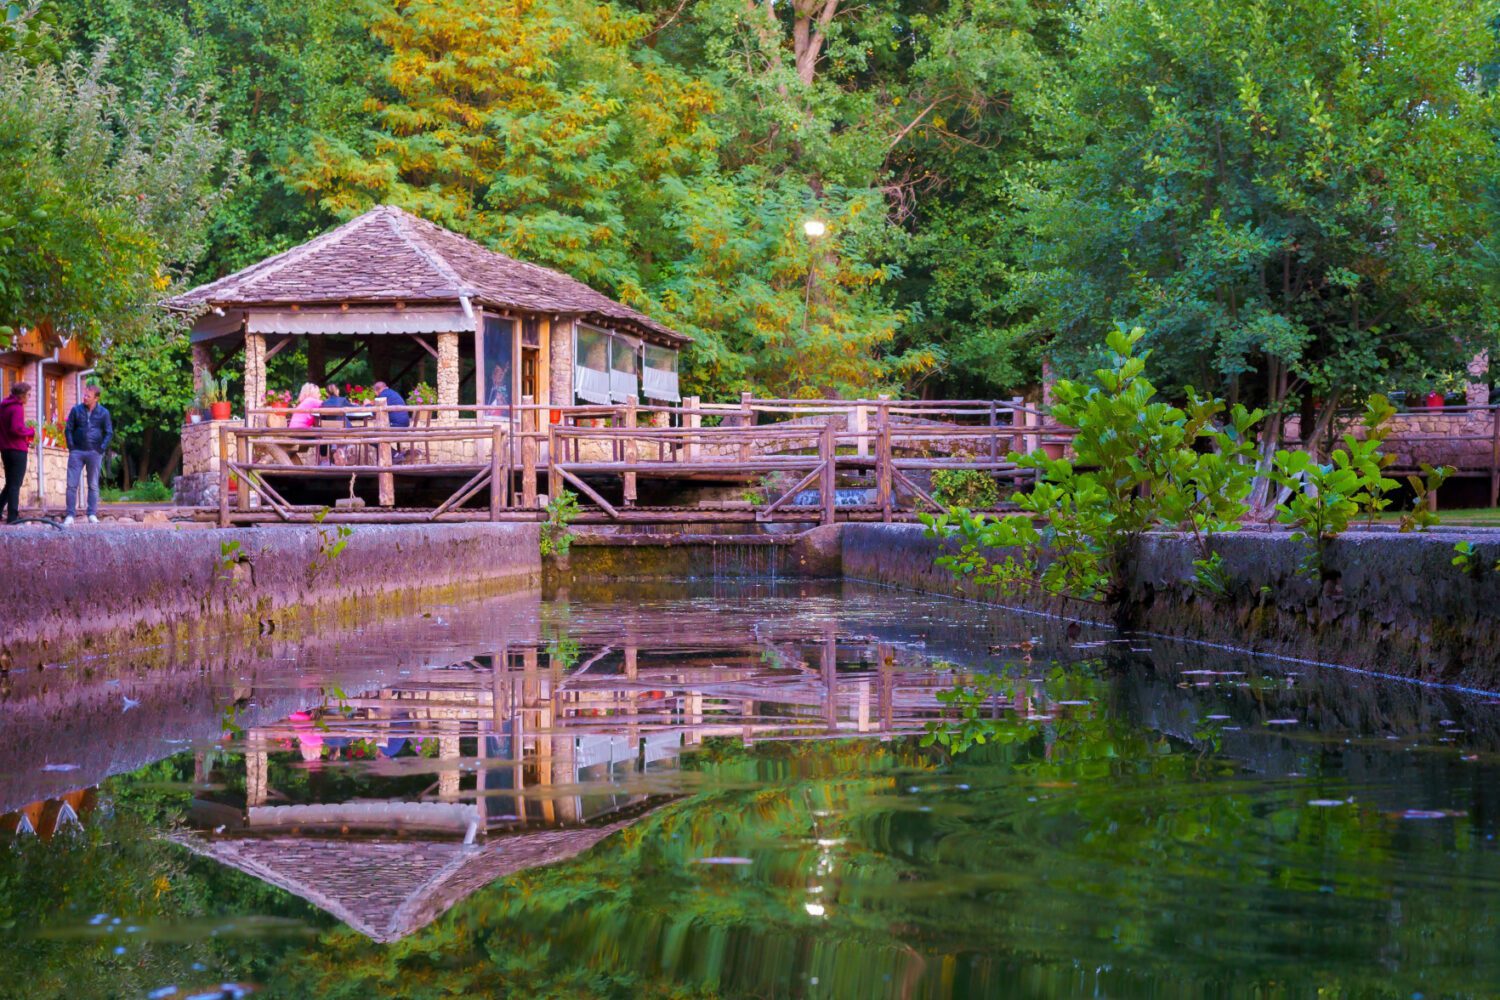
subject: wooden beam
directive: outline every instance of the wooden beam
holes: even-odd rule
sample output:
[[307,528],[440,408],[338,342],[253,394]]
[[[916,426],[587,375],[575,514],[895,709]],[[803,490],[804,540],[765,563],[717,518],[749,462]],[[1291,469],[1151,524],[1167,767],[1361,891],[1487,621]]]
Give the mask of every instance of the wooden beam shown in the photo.
[[293,337],[289,336],[270,347],[266,352],[264,360],[268,362],[274,356],[293,342]]
[[[592,500],[603,510],[612,517],[617,517],[619,512],[583,481],[561,466],[555,466],[561,478],[575,485],[586,496]],[[550,483],[548,489],[552,488]]]

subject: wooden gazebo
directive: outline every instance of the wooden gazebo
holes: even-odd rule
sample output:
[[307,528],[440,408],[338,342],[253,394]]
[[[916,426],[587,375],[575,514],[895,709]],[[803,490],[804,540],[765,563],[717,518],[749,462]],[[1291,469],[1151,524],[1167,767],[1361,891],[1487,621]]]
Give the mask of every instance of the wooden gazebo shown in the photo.
[[435,358],[438,404],[492,406],[498,414],[525,398],[538,405],[609,404],[640,398],[660,404],[678,402],[677,351],[691,339],[561,273],[509,257],[392,206],[380,206],[306,243],[169,300],[167,308],[192,315],[192,358],[197,383],[243,349],[246,410],[259,407],[266,390],[266,362],[297,338],[306,338],[309,380],[323,385],[355,357],[368,356],[373,377],[400,387],[426,358]]

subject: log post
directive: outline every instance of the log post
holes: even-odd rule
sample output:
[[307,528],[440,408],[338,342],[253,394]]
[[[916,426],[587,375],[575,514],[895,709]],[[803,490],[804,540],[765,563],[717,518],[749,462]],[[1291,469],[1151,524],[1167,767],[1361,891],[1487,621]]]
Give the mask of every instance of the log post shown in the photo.
[[[1040,436],[1035,433],[1027,433],[1025,437],[1025,455],[1040,450]],[[1025,427],[1034,428],[1040,426],[1040,419],[1037,413],[1029,409],[1025,413]]]
[[1491,406],[1492,422],[1492,442],[1490,496],[1490,504],[1492,508],[1500,505],[1500,405]]
[[868,428],[869,414],[868,407],[861,401],[853,407],[853,431],[859,435],[856,444],[856,455],[861,458],[868,458],[870,453],[870,442],[868,436]]
[[558,449],[559,441],[555,427],[551,427],[549,431],[548,464],[548,495],[550,499],[556,499],[564,489],[558,467],[559,463],[559,454]]
[[219,528],[228,528],[229,522],[230,454],[230,428],[222,423],[219,428],[219,481],[218,500],[219,504],[218,523]]
[[697,460],[699,452],[698,436],[697,431],[702,427],[702,415],[699,411],[700,405],[700,396],[690,396],[683,399],[683,410],[691,411],[683,415],[683,426],[686,432],[686,442],[684,448],[684,461],[693,462]]
[[[537,479],[538,441],[536,437],[530,434],[522,436],[521,447],[522,475],[522,508],[529,510],[537,507]],[[557,447],[554,443],[548,447]]]
[[[382,507],[394,507],[394,475],[388,472],[377,475],[378,491],[378,504]],[[393,464],[393,451],[391,443],[387,440],[382,440],[377,445],[376,461],[379,466],[389,469]],[[389,413],[384,400],[377,400],[374,408],[376,426],[383,430],[390,427]]]
[[889,395],[881,394],[877,406],[876,462],[877,504],[881,509],[883,521],[889,523],[892,519],[893,485],[894,478],[893,473],[889,405]]
[[[748,428],[754,426],[754,413],[751,403],[753,396],[751,392],[742,392],[741,397],[741,426]],[[749,462],[751,455],[751,449],[750,442],[747,436],[740,445],[738,456],[740,462]]]
[[820,487],[820,499],[822,503],[822,523],[826,525],[834,523],[835,516],[836,464],[836,416],[828,416],[820,442],[820,459],[823,463]]
[[[625,507],[634,506],[637,499],[637,473],[632,469],[623,473],[623,499]],[[624,461],[632,467],[638,460],[638,441],[633,435],[624,440]],[[637,427],[638,416],[636,399],[632,397],[627,402],[625,410],[625,425],[633,434]]]
[[[251,455],[252,445],[247,435],[240,434],[235,436],[237,446],[236,450],[237,462],[243,468],[251,464]],[[248,473],[240,478],[240,486],[237,496],[237,508],[243,512],[249,510],[250,493],[249,484],[251,478]],[[226,453],[224,460],[227,465],[227,457]]]
[[503,492],[506,484],[502,478],[501,459],[504,443],[504,432],[501,424],[495,424],[491,429],[490,481],[489,488],[489,515],[491,521],[499,521],[502,507]]

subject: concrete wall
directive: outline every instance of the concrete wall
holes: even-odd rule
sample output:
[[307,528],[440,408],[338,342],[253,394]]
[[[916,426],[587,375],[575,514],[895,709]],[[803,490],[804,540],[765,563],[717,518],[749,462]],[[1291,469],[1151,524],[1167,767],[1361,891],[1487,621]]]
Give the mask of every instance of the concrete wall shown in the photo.
[[[322,604],[372,602],[383,596],[428,588],[528,586],[539,579],[538,530],[534,524],[356,525],[342,553],[329,561],[318,554],[337,540],[334,526],[278,526],[272,529],[182,530],[11,531],[0,540],[0,645],[18,666],[39,660],[54,661],[101,643],[178,641],[237,627],[273,627],[277,616]],[[225,562],[222,545],[238,541],[243,561]]]
[[[1147,538],[1131,589],[1130,617],[1140,629],[1172,636],[1227,644],[1253,651],[1310,659],[1420,679],[1495,689],[1500,681],[1500,574],[1492,569],[1500,555],[1500,535],[1472,531],[1403,535],[1393,532],[1350,533],[1331,544],[1325,580],[1310,580],[1297,571],[1304,549],[1284,533],[1249,532],[1220,536],[1215,545],[1225,562],[1231,584],[1225,597],[1206,597],[1191,586],[1194,551],[1184,539],[1166,535]],[[850,524],[842,527],[842,569],[846,577],[889,585],[979,599],[993,596],[962,585],[933,561],[944,549],[918,526]],[[1484,572],[1470,577],[1451,565],[1455,541],[1476,539]],[[1101,608],[1075,601],[1033,602],[1045,610],[1098,620],[1107,617]]]

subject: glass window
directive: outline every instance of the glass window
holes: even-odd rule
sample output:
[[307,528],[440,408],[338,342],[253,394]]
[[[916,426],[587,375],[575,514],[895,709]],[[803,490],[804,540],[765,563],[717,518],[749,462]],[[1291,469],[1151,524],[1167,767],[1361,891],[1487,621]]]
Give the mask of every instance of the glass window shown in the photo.
[[512,321],[501,317],[485,316],[483,325],[484,405],[502,408],[507,414],[512,401],[513,344],[514,326]]

